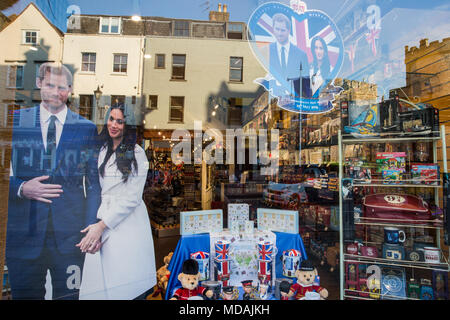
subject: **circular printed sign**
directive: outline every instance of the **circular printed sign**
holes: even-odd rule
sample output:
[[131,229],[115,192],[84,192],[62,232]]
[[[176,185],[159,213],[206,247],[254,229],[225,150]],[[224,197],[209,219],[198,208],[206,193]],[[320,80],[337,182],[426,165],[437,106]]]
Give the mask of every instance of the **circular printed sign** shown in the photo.
[[272,96],[277,98],[280,107],[293,112],[314,114],[330,111],[333,107],[332,103],[336,96],[343,88],[334,86],[334,80],[339,72],[343,62],[344,50],[342,38],[335,24],[327,14],[318,10],[307,10],[299,13],[284,4],[274,2],[270,2],[262,5],[255,10],[248,21],[248,37],[250,46],[255,56],[268,72],[266,77],[254,80],[266,89]]

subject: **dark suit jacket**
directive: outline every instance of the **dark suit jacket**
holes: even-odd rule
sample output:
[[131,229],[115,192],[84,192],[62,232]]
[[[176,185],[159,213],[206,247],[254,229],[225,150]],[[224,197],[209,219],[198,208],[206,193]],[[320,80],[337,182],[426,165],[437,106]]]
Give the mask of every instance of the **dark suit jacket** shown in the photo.
[[[290,91],[292,86],[292,81],[288,80],[290,78],[302,78],[305,80],[301,83],[303,84],[302,91],[310,90],[309,81],[309,66],[308,59],[306,53],[301,50],[297,46],[290,44],[288,59],[286,66],[286,70],[283,72],[278,55],[277,48],[277,43],[275,42],[270,44],[269,48],[270,52],[269,63],[269,70],[272,75],[280,82],[282,86]],[[299,94],[298,90],[299,86],[295,89],[296,94]],[[300,74],[300,64],[302,67],[302,74]],[[307,96],[304,93],[303,96]]]
[[[35,112],[37,116],[34,127],[24,127],[16,123],[13,128],[12,147],[16,155],[12,164],[14,176],[10,177],[6,251],[6,259],[13,258],[32,259],[38,257],[44,245],[44,241],[47,228],[50,208],[57,249],[62,254],[72,253],[80,249],[74,246],[80,241],[83,235],[80,231],[88,225],[96,222],[97,210],[100,204],[101,194],[98,175],[97,164],[98,149],[96,140],[97,130],[94,124],[68,109],[66,119],[56,152],[56,167],[50,172],[46,172],[42,167],[44,148],[39,119],[39,107],[19,110],[21,118]],[[50,174],[51,178],[42,182],[62,185],[63,192],[59,198],[53,198],[50,204],[18,197],[18,190],[21,183],[36,177]],[[21,153],[33,149],[33,161],[27,165],[18,165]],[[74,167],[67,171],[65,160],[71,156]],[[87,196],[84,196],[83,177],[85,177],[86,192]]]

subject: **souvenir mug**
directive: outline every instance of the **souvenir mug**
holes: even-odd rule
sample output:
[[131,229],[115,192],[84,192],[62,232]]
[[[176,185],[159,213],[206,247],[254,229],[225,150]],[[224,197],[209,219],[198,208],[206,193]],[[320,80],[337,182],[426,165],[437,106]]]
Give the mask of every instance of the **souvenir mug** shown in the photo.
[[301,261],[302,261],[302,255],[300,251],[294,249],[290,249],[290,250],[283,251],[282,259],[283,265],[283,275],[287,277],[295,277],[295,272],[299,269]]
[[402,243],[406,240],[406,237],[405,232],[397,228],[393,227],[385,227],[384,230],[384,239],[385,243],[393,244],[397,244]]
[[210,279],[209,278],[210,264],[209,253],[201,251],[197,251],[199,252],[191,253],[190,257],[198,262],[200,276],[199,281],[202,281]]
[[424,247],[424,252],[425,262],[429,263],[438,264],[440,261],[440,253],[439,248],[435,247]]

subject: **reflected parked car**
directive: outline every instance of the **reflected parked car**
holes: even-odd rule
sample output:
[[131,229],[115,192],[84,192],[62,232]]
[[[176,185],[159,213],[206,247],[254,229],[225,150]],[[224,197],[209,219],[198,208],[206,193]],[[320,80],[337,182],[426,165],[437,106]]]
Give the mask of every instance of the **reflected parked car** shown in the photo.
[[263,194],[264,199],[267,205],[272,206],[279,206],[285,208],[297,210],[300,203],[308,202],[308,196],[305,189],[303,183],[292,184],[270,183],[269,184],[264,191]]

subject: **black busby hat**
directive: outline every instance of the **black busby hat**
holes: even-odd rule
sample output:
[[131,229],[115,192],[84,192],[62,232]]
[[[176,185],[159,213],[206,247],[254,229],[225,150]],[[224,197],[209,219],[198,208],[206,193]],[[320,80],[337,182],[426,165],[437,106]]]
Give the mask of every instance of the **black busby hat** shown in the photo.
[[285,280],[284,280],[282,281],[281,281],[279,286],[280,292],[287,293],[290,291],[291,284],[289,284],[291,283]]
[[303,271],[313,271],[315,268],[312,263],[309,260],[305,260],[301,262],[300,270]]
[[188,259],[183,262],[182,271],[183,274],[193,275],[197,275],[199,271],[199,268],[198,263],[196,260],[192,259]]

